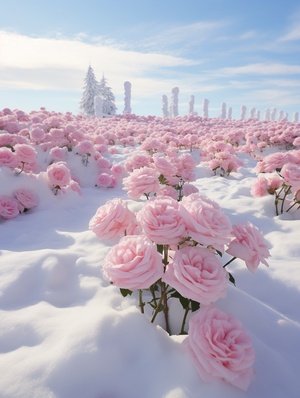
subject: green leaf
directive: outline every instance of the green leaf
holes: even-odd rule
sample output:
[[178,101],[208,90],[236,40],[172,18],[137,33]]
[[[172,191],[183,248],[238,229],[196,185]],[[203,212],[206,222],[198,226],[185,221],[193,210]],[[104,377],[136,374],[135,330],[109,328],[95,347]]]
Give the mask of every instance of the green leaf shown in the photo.
[[120,291],[123,297],[127,297],[125,296],[130,295],[134,292],[128,289],[126,289],[120,288]]
[[229,281],[235,285],[235,278],[231,275],[233,274],[229,273]]
[[163,250],[164,246],[161,244],[157,244],[157,251],[161,254],[163,254]]
[[179,292],[175,290],[175,292],[170,295],[170,297],[177,298],[178,298],[184,310],[185,309],[188,307],[190,300],[182,296]]
[[197,311],[200,307],[200,303],[197,302],[193,300],[191,300],[191,308],[192,312],[193,312]]

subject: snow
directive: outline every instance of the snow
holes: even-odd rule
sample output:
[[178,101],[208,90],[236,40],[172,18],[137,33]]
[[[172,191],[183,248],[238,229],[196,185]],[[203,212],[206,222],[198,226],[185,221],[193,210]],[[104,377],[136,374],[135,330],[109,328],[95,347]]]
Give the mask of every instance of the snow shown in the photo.
[[[255,377],[248,390],[244,392],[224,382],[203,383],[189,358],[182,353],[181,344],[185,336],[170,336],[158,325],[151,324],[145,315],[139,312],[137,295],[122,297],[118,289],[103,279],[100,264],[114,242],[100,241],[88,227],[89,221],[99,207],[111,198],[120,197],[127,201],[131,209],[138,205],[127,197],[120,180],[115,188],[99,188],[92,185],[96,171],[91,164],[86,167],[71,158],[70,165],[82,182],[82,195],[72,192],[56,195],[36,179],[30,179],[24,172],[17,177],[7,168],[0,169],[0,194],[8,194],[23,184],[34,189],[39,195],[39,205],[13,219],[0,221],[0,397],[7,398],[197,398],[256,398],[260,397],[285,398],[299,398],[300,384],[299,372],[300,332],[300,288],[299,243],[300,215],[296,212],[275,217],[272,197],[253,198],[249,189],[256,177],[254,170],[257,161],[246,154],[239,154],[244,164],[238,171],[225,178],[213,175],[200,163],[196,169],[196,185],[202,193],[217,201],[234,224],[238,221],[250,221],[260,229],[270,246],[269,268],[261,265],[255,274],[249,272],[242,261],[236,260],[229,269],[236,279],[236,287],[230,284],[226,298],[218,301],[216,305],[239,319],[250,333],[256,354]],[[139,151],[138,146],[131,150],[117,145],[117,154],[104,155],[122,164],[129,155]]]

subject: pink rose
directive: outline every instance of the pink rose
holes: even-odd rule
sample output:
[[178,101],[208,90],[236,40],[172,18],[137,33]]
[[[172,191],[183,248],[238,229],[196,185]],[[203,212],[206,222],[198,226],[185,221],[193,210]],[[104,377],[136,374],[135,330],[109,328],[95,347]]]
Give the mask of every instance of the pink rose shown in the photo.
[[58,147],[53,147],[50,151],[50,155],[53,160],[57,161],[61,161],[66,157],[67,149],[66,147],[62,148]]
[[78,143],[75,149],[81,155],[89,154],[90,156],[94,151],[94,146],[93,141],[85,140],[83,140]]
[[163,270],[162,257],[158,252],[155,245],[150,239],[143,235],[132,235],[123,237],[117,245],[113,246],[104,261],[103,272],[104,277],[115,284],[117,287],[131,290],[140,289],[146,289],[163,276]]
[[195,185],[188,183],[187,183],[183,185],[182,190],[182,195],[184,196],[188,196],[194,193],[198,193],[199,191],[199,190]]
[[262,197],[266,195],[268,191],[267,188],[268,188],[267,179],[263,177],[260,177],[256,179],[252,185],[251,189],[251,193],[253,197]]
[[296,164],[292,163],[286,163],[282,168],[280,172],[280,174],[283,178],[286,185],[292,186],[295,190],[295,188],[300,188],[300,166]]
[[144,167],[149,167],[152,161],[152,160],[151,156],[142,154],[137,154],[129,157],[126,161],[124,166],[126,171],[131,172],[136,169]]
[[1,216],[6,219],[10,219],[14,218],[19,215],[19,205],[18,201],[14,198],[6,195],[2,195],[1,197],[0,195],[0,216]]
[[173,244],[177,245],[186,235],[186,231],[184,221],[179,211],[179,206],[177,201],[170,197],[164,196],[160,196],[146,202],[145,206],[137,214],[137,219],[145,235],[146,235],[154,242],[158,244],[173,245]]
[[37,154],[35,150],[32,146],[25,144],[17,144],[14,146],[16,159],[17,159],[18,167],[27,172],[30,171],[34,171],[37,166]]
[[211,304],[220,298],[226,296],[228,281],[228,272],[223,268],[219,259],[211,250],[197,246],[198,247],[186,247],[176,251],[172,263],[168,264],[162,280],[174,288],[184,297],[205,305]]
[[109,188],[113,186],[113,176],[107,173],[102,173],[97,177],[96,182],[96,186],[107,188]]
[[64,162],[58,162],[50,165],[47,169],[47,176],[50,184],[54,187],[63,187],[69,184],[71,180],[71,173],[66,163]]
[[239,224],[233,226],[233,234],[235,238],[229,245],[226,251],[229,254],[240,259],[244,260],[249,270],[254,273],[261,262],[265,265],[269,266],[265,258],[269,258],[270,254],[268,249],[264,238],[258,229],[252,223],[248,222],[247,224]]
[[135,220],[135,214],[128,209],[126,204],[121,199],[117,198],[107,202],[106,204],[98,208],[95,214],[91,219],[89,223],[89,229],[96,234],[97,238],[108,240],[125,235],[127,228],[133,224]]
[[230,220],[224,213],[218,204],[205,196],[198,193],[183,197],[180,206],[180,211],[181,215],[184,220],[188,235],[191,239],[205,246],[211,246],[217,250],[223,252],[225,244],[229,243],[232,226]]
[[33,208],[33,207],[37,206],[38,202],[38,198],[36,194],[33,192],[27,189],[19,189],[15,191],[14,194],[15,197],[24,209],[24,210]]
[[191,355],[197,371],[202,379],[206,381],[222,380],[246,391],[250,383],[254,373],[253,366],[255,359],[255,354],[250,337],[241,323],[231,315],[224,312],[212,306],[207,306],[202,308],[191,316],[189,323],[189,329],[188,336],[182,344],[184,349]]
[[126,191],[127,189],[127,196],[138,201],[143,194],[148,195],[152,193],[157,193],[160,187],[158,177],[159,179],[159,173],[153,169],[149,167],[142,167],[142,168],[134,170],[129,176],[123,179],[123,186]]
[[168,177],[171,177],[175,175],[177,170],[176,166],[170,162],[167,158],[160,155],[155,154],[153,157],[154,164],[154,168],[168,180]]
[[18,165],[17,160],[14,152],[12,152],[9,148],[5,147],[1,147],[0,150],[0,167],[3,166],[14,168]]

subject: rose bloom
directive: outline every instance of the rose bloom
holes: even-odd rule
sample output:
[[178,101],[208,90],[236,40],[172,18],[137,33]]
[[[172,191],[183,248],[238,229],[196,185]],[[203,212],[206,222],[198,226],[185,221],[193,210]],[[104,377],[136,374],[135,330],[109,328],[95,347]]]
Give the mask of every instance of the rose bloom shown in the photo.
[[47,169],[47,173],[48,179],[50,183],[53,187],[63,187],[69,184],[71,180],[71,173],[66,163],[64,162],[58,162],[50,165]]
[[4,195],[0,196],[0,216],[1,216],[6,219],[10,219],[14,218],[19,215],[19,205],[18,201],[14,198],[7,195]]
[[193,184],[187,183],[189,184],[184,184],[182,188],[182,192],[183,196],[188,196],[194,193],[198,193],[199,191],[199,189],[195,186]]
[[128,227],[132,225],[135,221],[135,217],[134,213],[129,210],[125,202],[118,198],[106,202],[106,204],[98,208],[95,214],[91,219],[89,223],[89,229],[96,234],[97,238],[108,240],[125,235]]
[[246,391],[250,384],[254,373],[253,366],[255,359],[255,355],[251,339],[248,333],[239,320],[235,319],[232,315],[218,309],[211,305],[203,307],[191,316],[189,323],[189,329],[188,336],[183,343],[183,349],[189,353],[201,378],[206,381],[222,380],[236,387]]
[[52,149],[51,147],[50,154],[51,158],[56,161],[61,161],[66,157],[67,149],[66,147],[61,148],[59,147],[53,147]]
[[149,167],[152,161],[152,160],[151,156],[143,154],[137,154],[129,157],[126,161],[124,166],[126,171],[131,172],[136,169],[144,167]]
[[14,153],[9,148],[5,147],[1,147],[0,150],[0,167],[3,166],[14,168],[17,166],[17,160]]
[[103,187],[103,188],[107,188],[111,187],[113,183],[112,177],[113,176],[107,173],[102,173],[97,177],[96,182],[96,186]]
[[188,235],[191,239],[206,246],[211,246],[217,250],[223,252],[225,244],[229,243],[230,239],[230,234],[232,229],[232,225],[228,217],[224,213],[218,204],[205,196],[197,193],[184,197],[180,203],[180,214],[184,220]]
[[75,149],[76,149],[78,153],[82,155],[87,154],[92,154],[94,150],[94,145],[92,141],[87,140],[83,140],[78,143]]
[[40,127],[34,127],[30,132],[30,136],[31,140],[38,142],[38,141],[42,141],[45,137],[45,131]]
[[159,173],[163,175],[167,180],[169,176],[173,177],[172,176],[176,175],[176,171],[177,169],[175,165],[170,162],[167,158],[160,155],[155,154],[154,156],[153,154],[154,167]]
[[30,190],[26,189],[19,189],[14,192],[14,196],[21,205],[25,211],[25,209],[30,209],[38,205],[38,198],[36,194]]
[[257,197],[262,197],[266,195],[268,191],[268,188],[267,179],[263,177],[259,177],[259,178],[255,180],[251,187],[251,192],[252,196]]
[[267,247],[266,242],[264,238],[258,229],[250,221],[246,224],[238,224],[233,226],[233,234],[235,237],[231,243],[230,243],[226,252],[231,255],[235,257],[239,258],[245,261],[247,267],[250,271],[254,273],[261,262],[265,265],[269,266],[266,260],[270,255],[269,251]]
[[162,280],[174,288],[184,297],[205,305],[208,305],[216,301],[220,298],[226,296],[228,281],[229,280],[227,271],[223,268],[219,259],[211,250],[199,246],[195,247],[186,247],[176,251],[172,263],[168,264]]
[[149,194],[158,192],[160,185],[158,180],[159,176],[159,173],[153,169],[149,167],[142,167],[142,168],[134,170],[129,176],[123,179],[123,189],[127,190],[127,195],[131,198],[137,200],[144,194],[149,195]]
[[18,167],[25,171],[25,172],[34,171],[37,165],[37,154],[35,150],[32,146],[25,144],[16,144],[14,147],[15,151],[15,155],[17,160]]
[[147,289],[159,279],[163,276],[163,270],[162,257],[158,252],[155,244],[147,237],[143,235],[130,235],[122,238],[118,244],[112,247],[109,253],[104,260],[103,269],[103,273],[104,277],[118,287],[131,290],[140,289]]
[[145,235],[146,235],[154,242],[158,244],[173,245],[177,245],[186,235],[185,223],[179,211],[179,203],[174,199],[167,196],[159,196],[146,202],[145,206],[137,213],[137,219]]
[[288,163],[281,168],[280,174],[283,178],[286,185],[290,185],[294,188],[300,188],[300,166],[296,164]]

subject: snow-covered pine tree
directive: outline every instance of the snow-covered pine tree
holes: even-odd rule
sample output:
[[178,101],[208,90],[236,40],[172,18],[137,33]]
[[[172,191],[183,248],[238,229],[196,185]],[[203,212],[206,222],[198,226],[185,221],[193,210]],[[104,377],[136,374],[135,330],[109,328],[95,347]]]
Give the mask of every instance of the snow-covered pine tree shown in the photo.
[[113,93],[112,94],[112,89],[107,84],[107,80],[104,75],[103,75],[101,80],[99,84],[98,83],[99,94],[103,99],[103,114],[106,115],[110,115],[112,116],[116,114],[116,110],[117,110],[115,103],[115,97]]
[[99,84],[97,81],[92,67],[90,64],[86,75],[86,76],[84,80],[84,90],[81,102],[80,103],[80,110],[85,116],[90,117],[95,117],[94,106],[94,99],[98,94],[99,96]]

